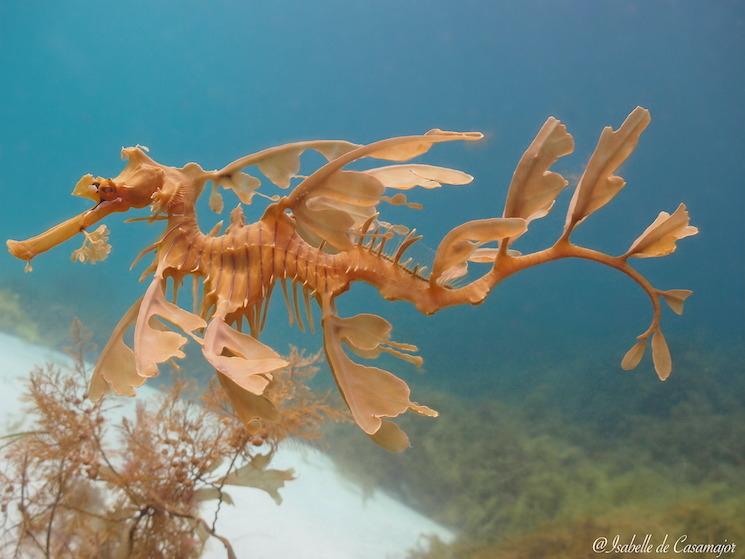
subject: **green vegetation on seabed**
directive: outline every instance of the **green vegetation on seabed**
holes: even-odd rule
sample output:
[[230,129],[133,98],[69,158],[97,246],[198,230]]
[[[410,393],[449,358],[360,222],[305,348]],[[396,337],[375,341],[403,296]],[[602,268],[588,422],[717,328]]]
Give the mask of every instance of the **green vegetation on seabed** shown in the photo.
[[28,342],[37,343],[41,341],[38,325],[30,318],[21,301],[20,295],[8,289],[0,288],[0,332],[4,332],[13,334]]
[[[411,559],[527,559],[537,557],[572,559],[597,556],[591,548],[595,538],[621,536],[621,544],[636,534],[638,544],[648,532],[654,543],[686,534],[689,542],[708,543],[733,542],[745,550],[745,358],[741,352],[713,351],[705,355],[688,354],[678,358],[676,372],[667,383],[609,371],[557,370],[555,366],[522,374],[526,393],[509,402],[481,401],[443,394],[417,394],[442,413],[436,421],[404,420],[414,446],[401,456],[388,454],[345,430],[328,439],[342,471],[373,486],[379,486],[460,533],[452,546],[434,540],[411,552]],[[607,557],[642,557],[650,554],[606,553]],[[686,558],[712,557],[717,555],[689,553]]]

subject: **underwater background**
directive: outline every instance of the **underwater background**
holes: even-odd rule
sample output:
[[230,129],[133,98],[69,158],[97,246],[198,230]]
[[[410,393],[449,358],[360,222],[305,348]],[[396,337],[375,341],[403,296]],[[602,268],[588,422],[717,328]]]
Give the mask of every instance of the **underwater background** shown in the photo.
[[[23,239],[85,209],[90,203],[68,195],[82,173],[113,177],[121,170],[120,147],[142,143],[159,162],[179,166],[191,160],[215,169],[245,153],[292,141],[325,138],[362,142],[434,129],[484,131],[485,142],[438,147],[424,160],[465,170],[477,178],[472,185],[413,193],[423,212],[384,207],[383,219],[416,227],[426,237],[414,254],[427,265],[440,239],[453,227],[468,220],[500,215],[513,168],[547,116],[561,118],[575,138],[576,152],[554,166],[575,185],[604,125],[618,126],[636,104],[651,109],[652,122],[621,174],[629,183],[613,202],[586,221],[574,237],[578,242],[614,254],[621,253],[661,210],[672,211],[683,200],[701,234],[681,242],[673,256],[634,263],[659,287],[693,289],[683,318],[665,312],[665,333],[675,362],[671,378],[661,384],[647,359],[633,374],[620,370],[620,359],[649,319],[646,295],[624,276],[587,262],[563,261],[527,271],[499,285],[482,306],[449,309],[425,318],[407,304],[384,302],[373,289],[359,285],[339,300],[341,315],[371,311],[393,322],[396,339],[418,344],[425,359],[425,374],[396,365],[419,399],[441,410],[436,422],[421,418],[405,421],[414,445],[405,455],[386,454],[346,425],[328,436],[329,451],[348,474],[382,488],[462,534],[457,543],[415,552],[425,557],[588,557],[593,539],[619,533],[689,534],[701,541],[745,541],[745,97],[745,4],[735,1],[571,2],[401,1],[354,2],[322,0],[318,2],[0,2],[0,239]],[[108,219],[114,252],[96,267],[71,263],[69,256],[77,241],[35,258],[31,275],[5,251],[0,256],[0,328],[42,343],[63,344],[71,317],[79,316],[103,345],[117,320],[144,289],[128,264],[158,234],[162,225],[126,224],[116,215]],[[275,296],[263,341],[284,352],[290,343],[317,350],[321,339],[289,328],[281,299]],[[516,248],[527,252],[550,245],[561,230],[568,192],[548,217],[535,223]],[[205,231],[216,219],[204,206],[199,217]],[[257,220],[264,205],[258,199],[246,216]]]

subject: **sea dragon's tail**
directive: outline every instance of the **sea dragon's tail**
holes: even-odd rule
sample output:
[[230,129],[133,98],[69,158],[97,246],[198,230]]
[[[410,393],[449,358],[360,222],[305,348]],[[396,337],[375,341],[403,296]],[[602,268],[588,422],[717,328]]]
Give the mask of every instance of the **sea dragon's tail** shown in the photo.
[[[512,179],[502,217],[470,221],[455,228],[446,235],[437,249],[429,278],[425,280],[415,272],[408,278],[396,273],[396,257],[389,257],[377,267],[367,265],[363,258],[358,258],[357,271],[359,278],[375,284],[385,298],[412,301],[421,312],[430,314],[449,306],[481,303],[500,281],[522,270],[562,258],[576,258],[590,260],[621,271],[642,287],[649,297],[652,307],[652,322],[622,359],[621,366],[628,371],[638,365],[651,338],[653,364],[659,378],[664,381],[672,371],[672,361],[660,324],[662,298],[678,314],[682,314],[684,302],[692,292],[680,289],[660,291],[627,262],[632,258],[667,256],[675,250],[677,240],[698,233],[690,224],[686,207],[682,204],[671,214],[664,212],[618,257],[573,244],[569,238],[577,225],[606,204],[625,186],[625,180],[614,174],[634,150],[642,133],[652,119],[646,109],[637,106],[617,130],[605,128],[572,197],[562,234],[550,248],[522,256],[509,247],[526,232],[531,222],[548,214],[558,195],[569,183],[559,173],[548,170],[558,159],[573,152],[574,140],[561,122],[552,117],[547,120],[519,162]],[[406,435],[389,419],[410,410],[426,415],[435,415],[434,411],[410,400],[408,385],[387,371],[354,363],[343,351],[342,343],[362,357],[375,357],[383,350],[410,361],[417,347],[390,341],[391,325],[373,314],[339,319],[334,310],[333,297],[322,302],[326,353],[340,389],[358,425],[379,443],[391,449],[408,447]],[[340,194],[334,205],[334,189],[326,187],[345,164],[363,156],[376,156],[381,148],[373,144],[348,153],[312,176],[285,200],[302,226],[305,220],[315,227],[314,233],[340,250],[355,251],[344,227],[352,227],[353,219],[343,219],[350,202],[350,190]],[[469,262],[493,263],[491,269],[481,277],[461,287],[452,287],[453,282],[466,275]],[[327,226],[335,220],[307,219],[303,213],[313,209],[313,196],[324,195],[325,208],[341,227]],[[420,186],[426,179],[435,182],[441,179],[402,165]],[[404,151],[407,146],[427,139],[423,137],[397,140],[396,149]],[[382,248],[376,253],[372,250],[374,240],[363,254],[381,256]],[[421,148],[405,154],[406,158],[427,151]],[[477,139],[460,136],[451,139]]]

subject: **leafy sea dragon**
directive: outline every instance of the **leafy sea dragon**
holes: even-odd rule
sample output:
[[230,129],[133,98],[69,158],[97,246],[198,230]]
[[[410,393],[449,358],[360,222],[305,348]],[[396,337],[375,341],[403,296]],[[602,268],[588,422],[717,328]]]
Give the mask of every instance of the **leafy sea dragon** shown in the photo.
[[[213,366],[238,415],[250,426],[277,416],[272,404],[262,395],[274,372],[288,365],[279,354],[259,341],[273,288],[279,282],[288,307],[289,319],[303,329],[302,306],[312,329],[312,301],[320,307],[325,352],[336,383],[358,426],[380,445],[394,451],[409,447],[408,437],[392,419],[409,410],[431,417],[438,413],[411,400],[408,384],[388,371],[355,362],[347,351],[369,360],[385,352],[416,365],[423,363],[415,345],[393,341],[391,323],[371,313],[342,318],[335,311],[335,300],[357,280],[374,285],[385,300],[406,300],[427,315],[449,306],[481,303],[499,282],[519,271],[563,258],[578,258],[597,262],[626,274],[648,294],[652,309],[651,323],[621,360],[624,370],[637,367],[651,339],[653,364],[661,381],[671,373],[671,359],[660,325],[662,299],[679,315],[691,290],[658,290],[628,262],[632,258],[660,257],[674,252],[677,240],[696,233],[683,203],[671,214],[662,211],[622,256],[613,256],[572,243],[571,236],[577,225],[609,202],[626,184],[616,172],[635,148],[651,117],[646,109],[637,106],[616,131],[606,126],[574,191],[561,235],[551,247],[524,256],[510,248],[535,219],[545,216],[569,181],[549,168],[559,159],[573,152],[574,140],[560,120],[549,116],[519,162],[511,180],[502,216],[466,222],[450,231],[437,247],[430,273],[402,258],[405,251],[420,238],[415,231],[377,219],[380,202],[417,207],[402,191],[468,184],[473,177],[459,170],[408,162],[441,142],[482,140],[482,133],[432,130],[424,134],[392,138],[365,145],[341,141],[308,141],[274,147],[240,158],[217,171],[207,171],[194,162],[178,168],[157,163],[142,146],[122,149],[127,163],[120,175],[110,179],[84,175],[72,193],[92,200],[96,206],[28,240],[6,242],[11,253],[25,262],[82,232],[84,245],[72,254],[75,260],[96,262],[110,251],[105,224],[90,233],[88,228],[112,213],[151,206],[152,216],[136,219],[167,222],[162,236],[139,256],[155,250],[155,258],[142,277],[153,276],[143,296],[124,314],[100,356],[91,381],[90,396],[96,398],[107,392],[130,396],[165,363],[184,356],[182,349],[187,340],[173,325],[200,344],[204,358]],[[232,190],[243,204],[250,204],[257,193],[271,201],[259,221],[247,224],[240,204],[230,213],[229,227],[220,235],[221,223],[206,235],[197,224],[195,206],[206,185],[210,185],[210,207],[220,213],[223,205],[219,188]],[[244,170],[254,167],[279,188],[287,189],[294,179],[300,182],[285,196],[259,194],[260,180]],[[319,153],[328,161],[308,177],[299,176],[301,154],[309,149]],[[178,291],[187,276],[192,276],[192,312],[177,305]],[[365,158],[397,163],[364,170],[350,170],[346,167]],[[465,277],[469,261],[489,264],[487,273],[469,282]],[[124,333],[134,326],[132,349],[124,342]],[[387,250],[395,237],[403,237],[393,251]]]

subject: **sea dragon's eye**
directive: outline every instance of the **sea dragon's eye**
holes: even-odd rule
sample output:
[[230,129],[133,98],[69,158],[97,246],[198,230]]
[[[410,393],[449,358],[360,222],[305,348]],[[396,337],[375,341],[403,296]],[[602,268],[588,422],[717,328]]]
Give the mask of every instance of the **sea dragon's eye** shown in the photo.
[[96,182],[92,183],[96,188],[101,200],[106,201],[115,199],[117,195],[117,190],[115,185],[110,181],[108,180],[102,183]]

